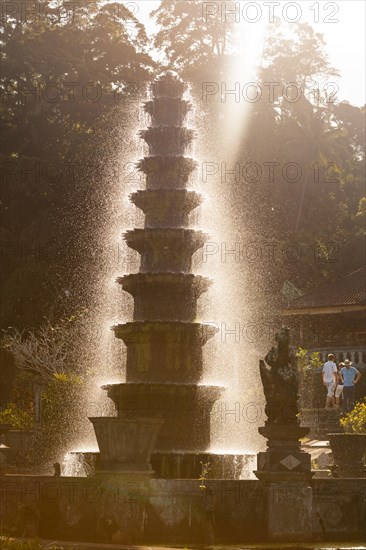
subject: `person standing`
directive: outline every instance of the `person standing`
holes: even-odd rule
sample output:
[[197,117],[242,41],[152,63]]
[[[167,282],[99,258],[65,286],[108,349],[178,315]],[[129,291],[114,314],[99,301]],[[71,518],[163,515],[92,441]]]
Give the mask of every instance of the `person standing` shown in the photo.
[[337,375],[337,384],[335,390],[335,408],[339,410],[340,403],[340,399],[343,393],[343,385],[341,373],[341,369],[344,367],[344,363],[342,362],[338,364]]
[[327,389],[327,393],[325,409],[330,409],[333,404],[334,400],[334,391],[337,384],[337,367],[334,361],[336,357],[332,354],[328,354],[328,361],[324,363],[322,371],[322,375],[323,383]]
[[361,373],[354,367],[353,368],[352,363],[348,358],[344,362],[344,366],[341,370],[341,374],[343,385],[343,413],[351,412],[354,407],[355,397],[355,386],[358,382],[361,377]]

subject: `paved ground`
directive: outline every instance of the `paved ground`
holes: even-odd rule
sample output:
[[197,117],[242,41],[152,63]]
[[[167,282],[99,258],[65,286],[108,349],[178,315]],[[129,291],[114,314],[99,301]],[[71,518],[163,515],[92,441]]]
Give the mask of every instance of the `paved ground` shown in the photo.
[[[148,546],[127,546],[121,545],[84,543],[70,542],[51,540],[38,540],[39,545],[45,550],[49,550],[53,547],[64,548],[68,550],[170,550],[174,549],[187,550],[275,550],[366,550],[366,546],[355,543],[328,543],[320,545],[315,543],[303,544],[273,544],[249,545],[211,546],[207,547],[199,546],[188,546],[184,547],[172,546],[168,547]],[[0,548],[6,550],[6,543],[4,538],[0,537]],[[15,539],[19,541],[29,542],[29,539]]]
[[331,474],[330,467],[333,462],[331,449],[327,440],[322,441],[320,440],[313,439],[309,440],[302,444],[303,449],[311,455],[312,468],[316,468],[317,472],[313,477],[329,477]]

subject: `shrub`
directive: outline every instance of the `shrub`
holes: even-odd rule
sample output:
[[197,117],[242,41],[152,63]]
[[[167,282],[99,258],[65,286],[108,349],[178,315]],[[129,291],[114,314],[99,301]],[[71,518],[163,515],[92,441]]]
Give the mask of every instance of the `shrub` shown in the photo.
[[314,407],[314,397],[316,394],[316,384],[319,376],[317,370],[323,364],[320,358],[318,352],[309,353],[306,349],[298,348],[296,355],[299,375],[299,403],[301,409],[308,409]]
[[[29,410],[33,407],[34,395],[34,386],[37,385],[41,397],[40,408],[39,443],[35,451],[34,462],[39,463],[48,463],[52,461],[59,461],[65,450],[75,438],[75,426],[80,417],[80,403],[83,380],[81,376],[83,361],[83,352],[87,328],[84,321],[84,312],[60,320],[56,325],[48,320],[36,330],[26,330],[22,332],[15,328],[10,328],[4,335],[0,345],[13,354],[18,371],[15,387],[14,396],[11,400],[23,411]],[[25,416],[21,417],[24,421],[19,423],[17,416],[14,423],[7,414],[7,421],[17,427],[26,425]]]
[[298,366],[300,371],[311,372],[311,369],[319,368],[323,364],[321,360],[318,352],[314,352],[310,354],[307,350],[302,348],[298,348],[296,355],[298,362]]
[[353,410],[340,420],[340,424],[346,433],[359,433],[363,434],[366,433],[366,397],[361,401],[357,402]]
[[10,424],[12,427],[12,429],[19,430],[28,429],[32,428],[34,423],[32,416],[25,411],[20,408],[14,403],[8,403],[7,408],[0,412],[0,423],[6,424]]
[[59,455],[72,441],[75,430],[75,420],[80,412],[80,392],[82,391],[83,379],[79,376],[75,374],[58,373],[54,374],[53,381],[48,383],[45,387],[42,394],[41,416],[42,428],[41,438],[42,456],[47,461],[52,461],[59,460]]

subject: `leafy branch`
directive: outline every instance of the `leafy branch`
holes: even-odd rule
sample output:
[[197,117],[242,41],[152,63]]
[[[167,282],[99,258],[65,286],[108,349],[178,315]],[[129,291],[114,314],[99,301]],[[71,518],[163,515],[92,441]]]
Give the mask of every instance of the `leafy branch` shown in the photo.
[[49,320],[37,330],[28,330],[20,331],[16,328],[12,328],[5,333],[1,345],[4,348],[8,350],[13,354],[17,367],[22,370],[30,372],[41,379],[45,383],[61,378],[75,372],[77,347],[76,344],[77,339],[80,338],[81,316],[72,316],[54,325]]

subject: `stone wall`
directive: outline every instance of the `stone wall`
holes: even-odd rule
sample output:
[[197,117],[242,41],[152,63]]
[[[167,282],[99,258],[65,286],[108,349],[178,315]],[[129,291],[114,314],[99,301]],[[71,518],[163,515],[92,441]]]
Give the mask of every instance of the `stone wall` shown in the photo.
[[313,532],[316,540],[346,540],[350,541],[357,540],[365,540],[366,536],[366,479],[318,479],[312,481],[313,491]]
[[[219,480],[207,480],[202,489],[198,480],[155,480],[145,481],[134,477],[82,478],[67,478],[6,475],[0,479],[2,534],[81,541],[109,542],[133,544],[179,544],[183,545],[202,544],[262,542],[267,541],[267,511],[269,491],[261,482],[254,480],[229,481]],[[365,480],[349,479],[320,479],[313,481],[313,539],[318,540],[362,540],[365,536]],[[295,498],[293,484],[289,483],[284,490],[283,498],[291,504],[291,499]]]

